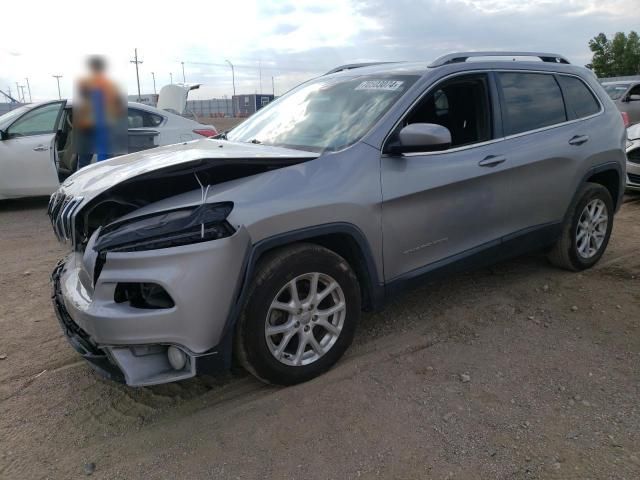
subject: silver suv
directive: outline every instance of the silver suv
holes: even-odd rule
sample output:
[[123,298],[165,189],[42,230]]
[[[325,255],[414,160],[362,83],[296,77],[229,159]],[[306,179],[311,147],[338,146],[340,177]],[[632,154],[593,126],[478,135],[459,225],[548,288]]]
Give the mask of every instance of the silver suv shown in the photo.
[[[311,379],[330,368],[343,354],[352,341],[361,310],[378,309],[386,299],[418,281],[536,250],[546,250],[553,264],[573,271],[589,268],[599,260],[608,244],[614,214],[620,205],[625,183],[625,131],[620,113],[589,70],[570,65],[560,54],[479,52],[446,55],[433,62],[348,65],[300,85],[218,139],[204,139],[123,156],[88,167],[69,178],[51,198],[49,212],[57,238],[70,244],[72,252],[53,270],[54,306],[64,331],[73,346],[100,372],[131,385],[148,385],[183,379],[229,366],[233,357],[261,380],[278,384],[293,384]],[[540,60],[510,61],[514,56],[533,56]]]

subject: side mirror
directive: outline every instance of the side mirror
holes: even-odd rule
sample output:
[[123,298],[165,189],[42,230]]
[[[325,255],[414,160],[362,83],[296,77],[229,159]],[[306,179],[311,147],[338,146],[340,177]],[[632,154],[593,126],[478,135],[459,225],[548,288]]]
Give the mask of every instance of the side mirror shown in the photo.
[[8,133],[6,131],[2,130],[0,130],[0,141],[5,140],[8,138]]
[[445,150],[451,146],[451,132],[445,127],[437,124],[423,123],[415,123],[403,127],[398,134],[396,141],[388,145],[387,150],[390,153],[395,154],[415,152],[421,152]]

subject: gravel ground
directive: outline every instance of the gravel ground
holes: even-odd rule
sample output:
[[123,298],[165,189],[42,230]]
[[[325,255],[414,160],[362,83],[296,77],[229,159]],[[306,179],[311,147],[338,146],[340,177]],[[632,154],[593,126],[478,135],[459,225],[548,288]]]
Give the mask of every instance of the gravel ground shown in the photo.
[[133,389],[101,379],[81,361],[62,336],[50,306],[48,274],[64,251],[54,240],[45,213],[46,200],[0,201],[0,479],[48,478],[202,478],[316,478],[597,479],[640,479],[640,197],[631,197],[618,214],[610,247],[597,267],[580,275],[553,269],[542,256],[532,255],[413,290],[387,306],[382,312],[364,316],[353,347],[331,372],[306,384],[288,388],[267,387],[241,371],[157,387]]

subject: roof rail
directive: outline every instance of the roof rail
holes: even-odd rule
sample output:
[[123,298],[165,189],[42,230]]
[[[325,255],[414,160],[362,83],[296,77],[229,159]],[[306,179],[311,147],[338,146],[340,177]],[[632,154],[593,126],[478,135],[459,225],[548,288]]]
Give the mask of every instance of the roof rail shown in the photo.
[[539,57],[543,62],[569,64],[570,63],[564,56],[553,53],[529,52],[507,51],[480,51],[476,52],[460,52],[447,54],[440,57],[433,61],[428,68],[432,68],[454,63],[461,63],[466,61],[470,58],[481,57],[493,57],[497,56],[504,57],[513,57],[520,56]]
[[369,62],[367,63],[361,63],[347,64],[339,66],[325,73],[324,75],[327,75],[343,71],[350,70],[363,67],[378,65],[393,63],[397,62]]

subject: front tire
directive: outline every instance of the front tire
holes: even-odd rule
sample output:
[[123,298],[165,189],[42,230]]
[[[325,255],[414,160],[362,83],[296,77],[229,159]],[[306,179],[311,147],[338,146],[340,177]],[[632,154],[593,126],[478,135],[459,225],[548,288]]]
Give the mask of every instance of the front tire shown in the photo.
[[603,185],[592,183],[586,183],[580,190],[576,197],[577,199],[571,207],[564,224],[561,235],[549,254],[548,258],[553,265],[572,271],[579,271],[590,268],[596,264],[604,253],[609,241],[613,224],[614,210],[612,198],[608,190]]
[[325,372],[338,361],[351,343],[360,314],[361,297],[358,281],[348,262],[334,252],[315,244],[297,244],[267,254],[259,263],[249,289],[246,302],[238,322],[235,339],[235,352],[241,364],[251,373],[267,383],[290,385],[307,381]]

